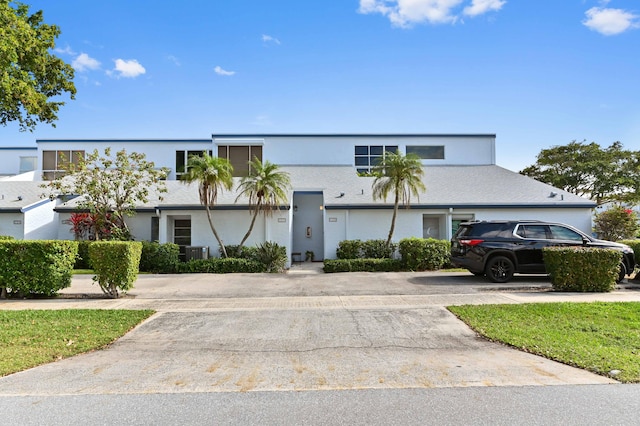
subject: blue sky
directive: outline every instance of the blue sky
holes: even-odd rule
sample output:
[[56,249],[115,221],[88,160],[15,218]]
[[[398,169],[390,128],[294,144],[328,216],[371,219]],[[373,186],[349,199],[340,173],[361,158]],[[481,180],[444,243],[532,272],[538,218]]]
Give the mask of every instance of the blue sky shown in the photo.
[[496,133],[497,164],[516,172],[533,163],[541,149],[583,140],[599,142],[603,147],[620,140],[627,149],[640,150],[640,3],[636,0],[323,0],[183,0],[179,2],[116,0],[24,0],[33,10],[43,10],[45,21],[62,27],[56,54],[76,68],[77,97],[62,107],[56,129],[41,123],[34,132],[20,133],[15,125],[0,127],[0,146],[34,146],[36,138],[208,138],[213,133]]

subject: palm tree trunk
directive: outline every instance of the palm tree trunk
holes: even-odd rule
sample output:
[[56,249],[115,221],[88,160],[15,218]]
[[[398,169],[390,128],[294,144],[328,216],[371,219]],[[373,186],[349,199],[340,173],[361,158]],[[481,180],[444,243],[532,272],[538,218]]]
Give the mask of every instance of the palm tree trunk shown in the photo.
[[224,258],[228,257],[226,250],[226,249],[215,228],[212,221],[210,210],[208,204],[205,204],[205,209],[207,214],[207,218],[211,229],[221,249]]
[[239,253],[241,249],[251,233],[254,227],[255,222],[257,217],[259,213],[259,209],[255,209],[248,231],[247,231],[239,245],[238,250]]
[[392,236],[394,232],[397,213],[399,205],[399,195],[397,190],[396,190],[394,206],[393,214],[390,229],[386,243],[388,247],[391,244]]

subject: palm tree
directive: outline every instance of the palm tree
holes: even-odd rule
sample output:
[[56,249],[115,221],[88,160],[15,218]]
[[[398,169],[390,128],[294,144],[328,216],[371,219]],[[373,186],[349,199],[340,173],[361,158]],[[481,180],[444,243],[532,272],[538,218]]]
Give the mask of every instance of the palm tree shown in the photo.
[[250,226],[239,245],[238,249],[240,250],[252,231],[257,217],[261,212],[266,216],[270,216],[279,206],[288,202],[288,189],[291,187],[288,173],[279,170],[278,165],[271,163],[267,160],[263,163],[255,156],[254,160],[250,162],[250,171],[249,175],[242,178],[238,188],[239,192],[236,202],[243,195],[248,197],[250,209],[253,211]]
[[223,256],[227,257],[226,249],[214,226],[211,215],[210,207],[215,205],[217,199],[218,193],[225,189],[230,191],[233,186],[233,168],[230,162],[226,159],[218,157],[213,157],[204,152],[201,156],[197,155],[192,155],[188,158],[187,165],[187,172],[182,176],[183,181],[187,183],[198,182],[199,188],[199,197],[200,201],[205,207],[209,224],[214,235],[220,246]]
[[424,172],[421,164],[421,160],[416,154],[408,154],[405,156],[398,151],[396,153],[386,152],[379,163],[373,170],[376,177],[372,185],[373,195],[374,200],[379,199],[386,199],[390,192],[394,192],[394,207],[390,230],[388,236],[386,243],[390,245],[395,226],[396,219],[400,201],[405,207],[409,205],[411,193],[418,197],[420,191],[427,190],[422,180]]

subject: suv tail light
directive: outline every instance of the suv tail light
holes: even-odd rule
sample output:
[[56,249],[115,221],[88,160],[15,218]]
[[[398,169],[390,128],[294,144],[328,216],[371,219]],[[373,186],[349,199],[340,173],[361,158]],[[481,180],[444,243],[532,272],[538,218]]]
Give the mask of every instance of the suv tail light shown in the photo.
[[479,239],[462,239],[461,241],[460,239],[460,244],[466,246],[470,246],[472,247],[482,243],[485,240]]

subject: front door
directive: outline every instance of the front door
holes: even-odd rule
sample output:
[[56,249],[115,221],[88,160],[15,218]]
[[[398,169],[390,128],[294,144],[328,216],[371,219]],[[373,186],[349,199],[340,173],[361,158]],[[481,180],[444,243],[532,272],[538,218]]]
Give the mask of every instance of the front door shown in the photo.
[[292,225],[293,231],[292,253],[301,260],[310,260],[311,252],[313,260],[320,261],[324,259],[323,196],[322,192],[294,192],[293,199],[293,221]]

